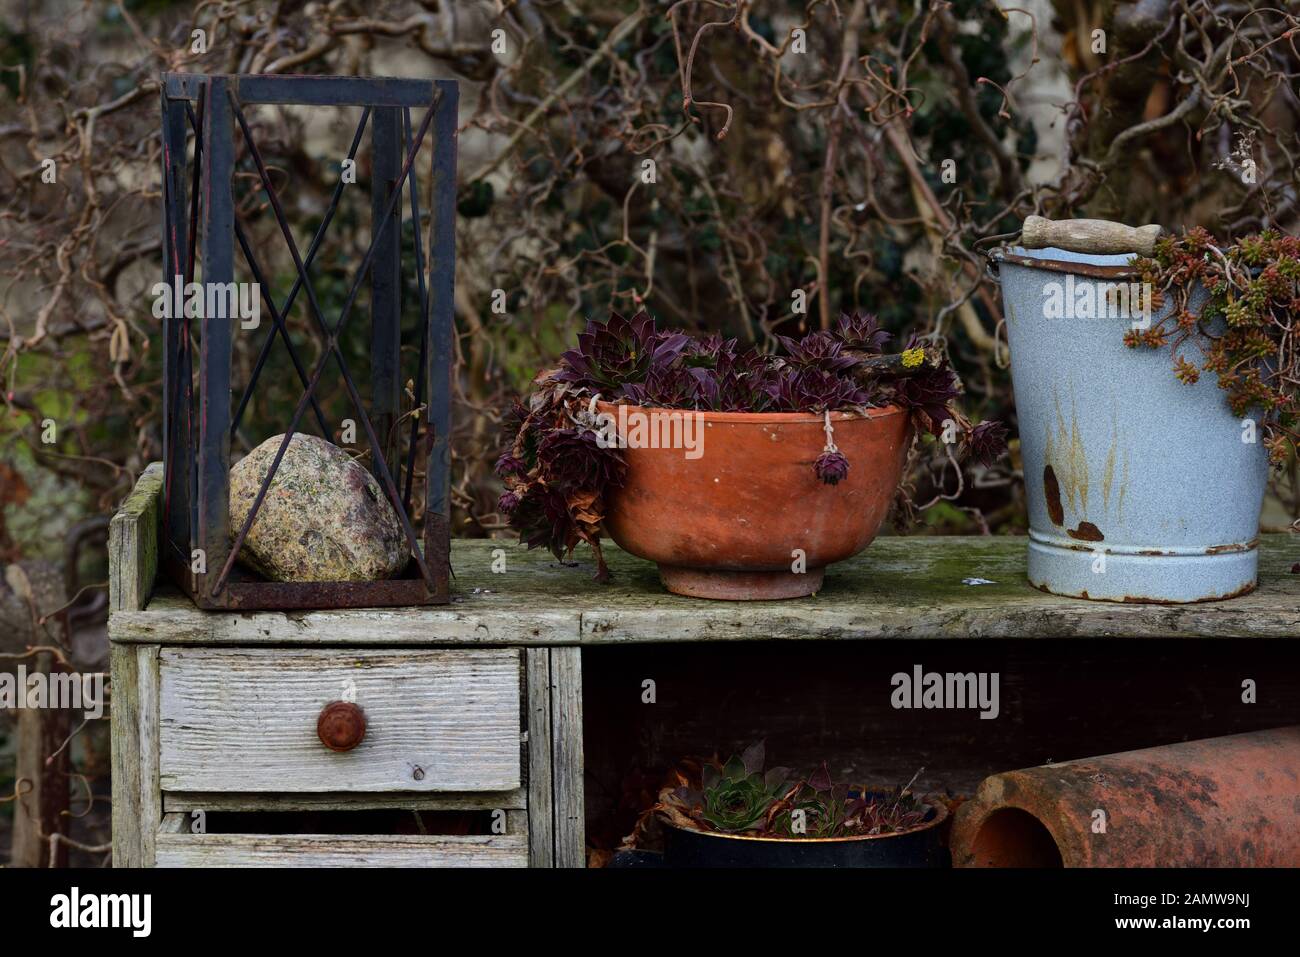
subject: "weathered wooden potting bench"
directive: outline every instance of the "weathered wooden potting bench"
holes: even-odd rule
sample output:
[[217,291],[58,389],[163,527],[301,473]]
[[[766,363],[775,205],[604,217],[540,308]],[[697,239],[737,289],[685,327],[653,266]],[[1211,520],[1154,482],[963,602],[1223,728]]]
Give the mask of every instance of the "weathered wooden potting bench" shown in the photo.
[[[1300,578],[1288,571],[1300,555],[1297,536],[1264,536],[1258,591],[1227,602],[1177,606],[1096,603],[1041,594],[1025,582],[1024,538],[882,538],[856,559],[831,569],[824,591],[809,599],[749,604],[681,599],[662,590],[653,566],[611,548],[612,585],[594,583],[589,565],[575,569],[506,541],[458,541],[452,549],[453,601],[443,606],[291,612],[203,612],[156,573],[162,466],[148,469],[111,524],[113,835],[115,865],[401,865],[582,866],[584,862],[583,655],[598,646],[673,645],[764,639],[837,643],[881,638],[1100,637],[1291,637],[1300,635]],[[240,826],[263,812],[338,814],[407,810],[479,811],[493,822],[477,834],[376,833],[374,821],[352,832],[346,824],[317,833]],[[355,703],[367,716],[366,734],[358,747],[340,754],[323,745],[316,728],[321,708],[335,699]],[[232,826],[212,827],[224,815]]]

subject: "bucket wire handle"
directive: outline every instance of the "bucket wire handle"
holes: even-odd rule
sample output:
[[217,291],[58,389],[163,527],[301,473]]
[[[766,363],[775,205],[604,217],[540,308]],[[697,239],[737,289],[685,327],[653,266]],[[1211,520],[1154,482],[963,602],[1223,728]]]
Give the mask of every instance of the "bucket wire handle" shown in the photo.
[[1016,239],[1021,236],[1021,231],[1017,230],[1010,232],[986,236],[976,240],[972,245],[975,250],[980,250],[989,245],[994,244],[1008,243],[1015,244]]
[[[980,238],[972,244],[973,249],[978,252],[989,246],[996,244],[999,248],[1005,245],[1018,245],[1021,232],[1017,230],[1012,232],[991,235]],[[997,249],[992,249],[985,254],[985,277],[995,283],[1000,282],[998,267]]]

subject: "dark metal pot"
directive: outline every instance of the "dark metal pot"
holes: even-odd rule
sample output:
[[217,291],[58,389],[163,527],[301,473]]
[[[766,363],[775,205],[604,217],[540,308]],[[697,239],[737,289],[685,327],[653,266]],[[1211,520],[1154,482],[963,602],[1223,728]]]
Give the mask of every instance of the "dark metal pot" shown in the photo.
[[949,814],[946,805],[933,798],[925,798],[932,812],[922,826],[904,833],[838,838],[777,838],[734,835],[680,828],[664,822],[665,849],[662,863],[668,867],[732,867],[893,868],[937,868],[950,866],[950,857],[942,841],[941,829]]

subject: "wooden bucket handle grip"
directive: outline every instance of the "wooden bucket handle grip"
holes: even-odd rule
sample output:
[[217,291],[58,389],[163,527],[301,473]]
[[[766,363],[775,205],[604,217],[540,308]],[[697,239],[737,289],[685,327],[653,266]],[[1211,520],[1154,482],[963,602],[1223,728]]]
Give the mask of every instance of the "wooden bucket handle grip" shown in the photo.
[[1155,242],[1163,233],[1162,227],[1155,224],[1133,227],[1109,221],[1089,219],[1051,220],[1037,216],[1028,216],[1024,222],[1021,237],[1021,245],[1028,249],[1051,247],[1087,254],[1116,254],[1133,253],[1145,257],[1153,256]]

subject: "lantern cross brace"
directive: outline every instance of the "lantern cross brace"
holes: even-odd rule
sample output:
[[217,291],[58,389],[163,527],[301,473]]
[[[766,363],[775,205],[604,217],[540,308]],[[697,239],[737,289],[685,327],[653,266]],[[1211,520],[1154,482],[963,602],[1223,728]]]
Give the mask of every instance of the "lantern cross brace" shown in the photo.
[[[270,353],[277,332],[283,334],[285,343],[301,384],[306,388],[307,376],[289,336],[282,317],[288,317],[302,287],[302,280],[297,276],[278,313],[269,291],[269,286],[258,276],[261,271],[242,227],[236,218],[234,225],[236,238],[272,313],[273,326],[266,336],[234,414],[231,429],[232,437],[238,428]],[[339,205],[346,184],[341,176],[335,187],[324,216],[314,235],[305,259],[306,267],[310,269]],[[371,110],[367,105],[362,114],[347,155],[347,160],[354,160],[370,116]],[[327,437],[331,434],[326,419],[313,395],[312,406],[323,435]],[[200,127],[187,101],[186,109],[198,137]],[[417,267],[423,269],[422,259]]]
[[[272,316],[272,327],[265,338],[252,374],[239,403],[230,430],[232,437],[235,435],[263,365],[269,353],[277,332],[282,333],[288,354],[300,383],[305,390],[308,385],[308,376],[296,349],[292,343],[281,311],[277,309],[269,291],[270,287],[241,225],[235,220],[234,233],[255,281]],[[311,404],[323,437],[328,438],[332,433],[317,399],[312,395]],[[293,302],[287,301],[284,308],[286,316]],[[306,263],[309,268],[312,260],[309,256]]]

